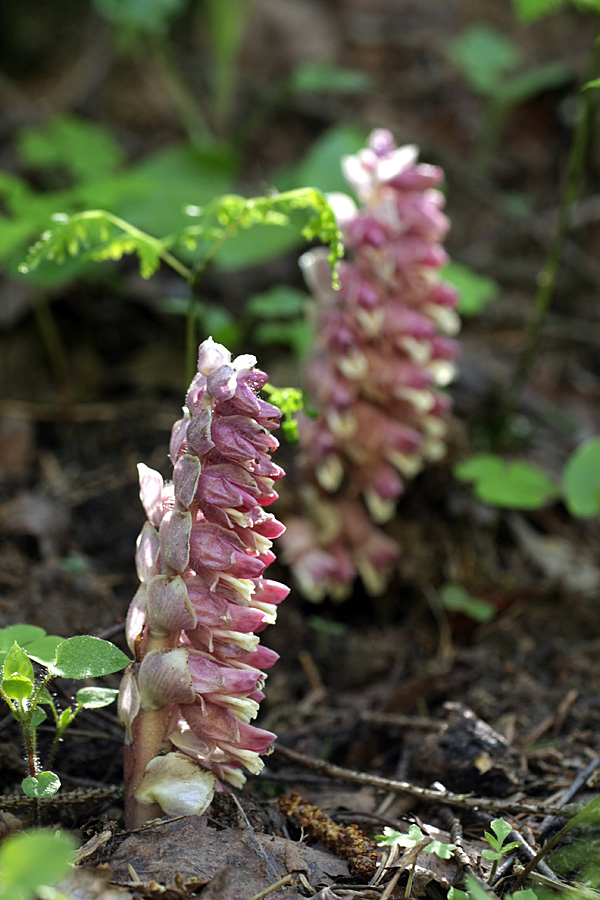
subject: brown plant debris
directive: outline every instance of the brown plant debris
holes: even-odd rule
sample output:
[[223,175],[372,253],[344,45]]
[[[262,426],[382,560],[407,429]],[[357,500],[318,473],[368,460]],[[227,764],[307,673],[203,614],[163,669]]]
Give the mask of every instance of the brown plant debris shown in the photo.
[[278,802],[281,813],[288,819],[292,819],[303,828],[309,837],[321,841],[328,849],[347,860],[351,874],[364,881],[369,881],[374,875],[378,858],[375,846],[356,825],[342,826],[334,822],[322,809],[302,800],[300,796],[292,794],[288,796],[280,796]]

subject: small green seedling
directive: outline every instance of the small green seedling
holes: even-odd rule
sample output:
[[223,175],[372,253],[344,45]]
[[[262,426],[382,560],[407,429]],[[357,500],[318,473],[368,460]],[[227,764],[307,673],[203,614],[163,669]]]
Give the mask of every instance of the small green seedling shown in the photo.
[[32,829],[11,836],[4,840],[0,848],[0,900],[31,900],[35,897],[42,897],[54,900],[66,900],[65,895],[51,886],[68,874],[70,863],[74,862],[75,841],[72,836],[63,832],[55,832],[45,829]]
[[405,891],[405,898],[409,898],[415,871],[418,855],[422,852],[433,854],[442,859],[450,859],[457,847],[453,844],[447,844],[436,840],[432,840],[422,832],[418,825],[414,824],[409,827],[408,833],[403,833],[386,826],[382,835],[375,835],[379,846],[399,846],[415,852],[412,856],[410,872]]
[[[6,703],[20,726],[26,751],[29,774],[21,783],[25,794],[35,800],[51,798],[60,788],[60,779],[49,769],[58,745],[66,730],[81,710],[100,708],[113,702],[119,692],[113,688],[85,687],[77,691],[75,705],[59,712],[47,686],[54,676],[77,680],[97,677],[122,670],[130,661],[115,645],[99,638],[86,635],[65,639],[55,635],[48,635],[42,627],[19,624],[0,630],[0,664],[2,672],[0,683],[0,696]],[[40,765],[37,746],[37,727],[48,718],[44,706],[49,706],[54,720],[55,736],[44,767]],[[39,667],[40,673],[36,674],[34,663]]]
[[[488,893],[472,876],[467,876],[467,891],[463,891],[454,887],[450,888],[447,894],[447,900],[489,900],[496,895]],[[531,889],[515,891],[512,895],[509,893],[505,894],[503,900],[538,900],[538,895]]]
[[561,62],[552,62],[523,70],[523,55],[518,45],[510,38],[492,27],[481,24],[474,24],[451,41],[447,50],[448,56],[461,73],[473,91],[485,99],[485,111],[484,120],[475,154],[476,167],[482,172],[486,170],[508,111],[546,91],[563,86],[571,77],[571,70]]
[[492,602],[471,597],[462,587],[452,584],[445,584],[440,591],[440,599],[443,606],[446,610],[454,612],[459,612],[480,623],[485,623],[490,621],[495,617],[497,610]]
[[513,841],[506,844],[505,841],[512,829],[510,824],[502,818],[493,819],[490,824],[493,834],[489,832],[484,832],[484,836],[490,845],[490,849],[485,848],[482,852],[482,857],[493,862],[488,879],[488,883],[491,884],[496,872],[499,860],[506,854],[520,846],[521,841]]

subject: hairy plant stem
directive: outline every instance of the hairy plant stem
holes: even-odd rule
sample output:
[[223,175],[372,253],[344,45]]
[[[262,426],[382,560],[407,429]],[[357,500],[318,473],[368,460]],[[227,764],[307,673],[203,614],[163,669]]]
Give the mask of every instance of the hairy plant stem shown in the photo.
[[[527,382],[539,348],[543,326],[555,292],[558,274],[562,260],[574,205],[579,193],[584,173],[585,159],[589,141],[590,126],[595,102],[595,89],[583,90],[579,99],[578,114],[567,169],[566,180],[559,207],[558,221],[546,259],[538,277],[538,287],[535,298],[533,312],[528,328],[525,344],[508,390],[503,416],[505,423],[512,416]],[[600,30],[597,25],[597,33],[592,46],[586,82],[597,78],[600,67]]]

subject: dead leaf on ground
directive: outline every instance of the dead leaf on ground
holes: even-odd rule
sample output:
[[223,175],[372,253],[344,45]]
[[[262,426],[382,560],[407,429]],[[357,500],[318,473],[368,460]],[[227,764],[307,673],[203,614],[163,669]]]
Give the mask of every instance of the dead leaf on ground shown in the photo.
[[187,818],[131,836],[124,841],[109,862],[113,870],[113,877],[116,882],[128,883],[130,879],[128,866],[132,865],[142,884],[154,881],[167,886],[174,885],[177,875],[184,883],[189,880],[213,879],[222,869],[227,869],[230,876],[230,893],[224,895],[230,900],[244,900],[266,888],[288,872],[288,866],[292,863],[294,870],[302,871],[315,889],[329,885],[339,878],[349,878],[348,864],[331,853],[278,837],[237,829],[218,831],[196,816]]

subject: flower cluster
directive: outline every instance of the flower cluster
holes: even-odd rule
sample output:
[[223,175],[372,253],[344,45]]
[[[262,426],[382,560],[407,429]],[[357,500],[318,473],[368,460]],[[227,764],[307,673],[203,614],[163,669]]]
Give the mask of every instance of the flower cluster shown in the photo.
[[273,484],[285,474],[269,457],[279,443],[271,433],[279,424],[280,409],[256,396],[268,379],[251,355],[232,359],[228,350],[209,339],[199,347],[198,370],[187,393],[184,415],[173,427],[170,446],[174,480],[165,484],[160,474],[140,464],[140,494],[148,519],[139,537],[136,558],[140,587],[132,602],[127,619],[127,640],[136,660],[124,678],[120,694],[120,714],[126,728],[125,774],[126,812],[130,827],[164,811],[169,814],[202,812],[211,800],[216,779],[238,785],[245,781],[241,766],[256,774],[263,767],[259,755],[267,751],[276,735],[248,724],[256,717],[266,675],[263,670],[274,663],[278,655],[259,644],[258,632],[276,619],[276,608],[290,589],[262,575],[274,558],[272,543],[285,529],[265,508],[277,498]]
[[457,343],[450,338],[459,330],[455,290],[441,279],[438,271],[448,258],[441,244],[450,225],[442,210],[444,198],[438,188],[443,176],[438,167],[418,163],[415,146],[397,148],[389,131],[377,130],[371,134],[367,148],[341,161],[345,177],[357,193],[361,206],[344,194],[330,196],[349,257],[340,267],[341,290],[333,291],[325,250],[306,252],[300,263],[314,298],[315,349],[307,369],[307,390],[320,412],[315,419],[303,418],[300,430],[303,476],[309,485],[309,518],[296,518],[287,523],[286,554],[306,593],[318,600],[327,593],[344,594],[358,571],[371,593],[382,590],[399,548],[375,525],[389,520],[404,489],[404,480],[417,474],[425,462],[439,460],[444,454],[449,398],[441,391],[454,377]]

